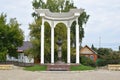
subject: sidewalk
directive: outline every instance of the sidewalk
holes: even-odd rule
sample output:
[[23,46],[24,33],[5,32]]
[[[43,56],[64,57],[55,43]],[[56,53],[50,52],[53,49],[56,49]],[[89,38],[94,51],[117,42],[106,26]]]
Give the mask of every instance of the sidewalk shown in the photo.
[[22,69],[16,69],[12,70],[0,70],[0,80],[119,80],[120,78],[120,71],[111,71],[103,70],[87,71],[76,71],[78,72],[72,71],[41,71],[43,72],[35,71],[35,72],[20,70]]

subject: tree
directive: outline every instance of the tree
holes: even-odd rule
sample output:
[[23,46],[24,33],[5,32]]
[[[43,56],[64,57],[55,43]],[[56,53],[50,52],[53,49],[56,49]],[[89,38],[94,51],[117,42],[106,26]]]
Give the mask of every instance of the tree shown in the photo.
[[92,43],[91,49],[94,49],[94,45]]
[[8,53],[12,56],[17,56],[15,55],[17,48],[17,47],[22,46],[24,37],[23,32],[19,27],[20,25],[16,19],[17,18],[11,18],[9,23],[8,24],[9,27],[8,34],[7,38],[8,37],[7,39],[9,44],[7,45],[10,45],[6,48],[8,48]]
[[97,51],[98,54],[101,55],[107,55],[113,52],[112,49],[108,48],[99,48]]
[[97,47],[96,49],[92,43],[91,49],[97,52]]
[[[67,0],[68,1],[64,0],[47,0],[47,2],[45,3],[41,0],[33,0],[32,4],[35,9],[39,8],[48,9],[52,12],[60,12],[60,7],[62,12],[67,12],[72,8],[76,8],[73,3],[71,3]],[[31,40],[33,45],[37,45],[35,44],[38,43],[37,46],[39,45],[40,45],[40,31],[40,26],[42,21],[41,21],[41,17],[40,17],[35,13],[37,12],[33,12],[32,15],[33,16],[35,20],[34,19],[34,23],[30,24],[30,28],[31,32],[30,30]],[[46,55],[46,54],[50,55],[50,43],[51,37],[49,37],[51,32],[48,23],[45,23],[45,56],[47,57],[51,57]],[[85,13],[87,12],[82,12],[84,13],[80,15],[82,16],[80,16],[78,21],[80,29],[80,42],[82,42],[82,38],[84,37],[84,29],[82,25],[86,23],[89,17],[90,16]],[[65,26],[62,24],[60,24],[56,26],[55,32],[55,34],[59,35],[61,35],[63,42],[64,40],[64,45],[61,46],[64,47],[63,53],[64,51],[64,53],[68,52],[66,50],[66,44],[67,44],[65,40],[66,40],[66,37],[63,35],[66,35],[66,30],[64,27],[63,29],[65,32],[61,33],[56,34],[58,33],[56,31],[59,31],[60,28],[58,27],[57,26]],[[72,42],[76,41],[75,40],[75,26],[76,22],[73,22],[72,26],[71,27],[71,37],[73,41]],[[37,47],[35,47],[35,51],[36,49],[35,53],[33,49],[33,53],[38,54],[39,57],[40,52],[40,46],[39,47],[39,48]],[[55,36],[55,41],[57,40],[58,36]],[[55,45],[55,52],[57,52],[56,49],[57,48]],[[38,26],[38,23],[37,22],[40,22]],[[51,58],[46,58],[49,59]],[[38,40],[39,42],[37,42]],[[35,31],[36,30],[38,31]]]
[[22,30],[18,27],[20,26],[15,18],[14,19],[10,19],[10,22],[8,23],[6,23],[6,15],[2,13],[0,16],[0,55],[5,55],[2,57],[5,57],[8,52],[10,55],[15,55],[12,53],[16,53],[17,47],[21,46],[23,42],[24,37],[23,34]]
[[104,66],[108,64],[120,64],[120,53],[115,51],[113,51],[107,55],[101,55],[101,57],[96,61],[98,62],[96,62],[98,66]]
[[37,18],[39,19],[35,19],[35,21],[28,26],[30,26],[29,29],[31,30],[30,33],[31,38],[30,39],[31,42],[33,47],[30,49],[31,54],[34,56],[35,60],[35,62],[41,61],[39,60],[40,58],[40,35],[41,37],[40,31],[41,27],[40,27],[42,20],[41,22],[41,18]]

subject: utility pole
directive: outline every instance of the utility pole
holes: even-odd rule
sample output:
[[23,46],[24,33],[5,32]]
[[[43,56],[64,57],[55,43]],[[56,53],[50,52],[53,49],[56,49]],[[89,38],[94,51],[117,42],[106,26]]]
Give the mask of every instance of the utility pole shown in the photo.
[[120,50],[120,45],[119,47],[119,52]]
[[101,46],[101,37],[99,37],[99,49]]

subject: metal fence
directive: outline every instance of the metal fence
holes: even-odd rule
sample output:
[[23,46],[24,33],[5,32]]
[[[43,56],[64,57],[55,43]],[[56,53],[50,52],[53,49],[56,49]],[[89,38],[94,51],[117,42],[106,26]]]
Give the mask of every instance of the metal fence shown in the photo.
[[0,64],[12,64],[16,66],[26,67],[29,66],[34,66],[34,63],[26,63],[14,61],[0,61]]

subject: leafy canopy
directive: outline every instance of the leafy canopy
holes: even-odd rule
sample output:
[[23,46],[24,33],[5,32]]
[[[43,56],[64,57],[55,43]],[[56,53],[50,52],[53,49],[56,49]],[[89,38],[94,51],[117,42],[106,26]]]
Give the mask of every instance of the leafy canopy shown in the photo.
[[23,31],[19,28],[20,25],[15,18],[11,18],[8,24],[6,21],[6,14],[2,14],[4,13],[0,14],[0,55],[2,55],[8,53],[14,55],[13,53],[16,53],[17,47],[22,45],[24,37],[23,35]]

